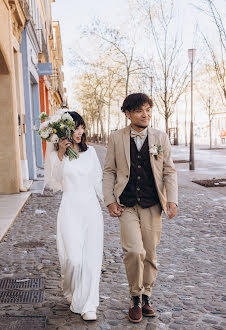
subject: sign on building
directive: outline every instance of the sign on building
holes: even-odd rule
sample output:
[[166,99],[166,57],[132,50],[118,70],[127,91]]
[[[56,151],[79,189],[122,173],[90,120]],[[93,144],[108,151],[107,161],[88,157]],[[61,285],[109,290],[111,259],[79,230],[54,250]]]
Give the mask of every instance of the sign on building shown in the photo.
[[52,63],[40,63],[39,62],[38,67],[39,76],[47,75],[51,75],[53,74],[52,71],[53,71],[52,68]]

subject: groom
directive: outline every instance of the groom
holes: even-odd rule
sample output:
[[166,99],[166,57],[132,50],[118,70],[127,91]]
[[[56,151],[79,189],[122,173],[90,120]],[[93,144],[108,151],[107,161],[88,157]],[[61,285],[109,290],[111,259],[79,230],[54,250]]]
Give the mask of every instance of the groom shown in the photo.
[[173,218],[177,212],[177,174],[171,156],[171,149],[167,134],[155,129],[148,127],[151,117],[153,102],[145,93],[135,93],[126,97],[123,103],[122,110],[131,122],[130,126],[112,133],[109,141],[103,175],[103,188],[105,203],[112,217],[119,217],[121,242],[123,250],[125,251],[124,262],[131,295],[131,300],[128,317],[131,322],[136,323],[140,322],[143,316],[154,317],[155,312],[150,302],[151,293],[157,274],[157,265],[156,248],[160,241],[162,222],[161,214],[162,209],[169,219]]

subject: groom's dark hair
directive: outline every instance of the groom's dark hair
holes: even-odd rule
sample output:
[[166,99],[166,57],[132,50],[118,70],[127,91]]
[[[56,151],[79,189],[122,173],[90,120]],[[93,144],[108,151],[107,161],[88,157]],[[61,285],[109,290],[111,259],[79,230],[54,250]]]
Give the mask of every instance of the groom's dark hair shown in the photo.
[[130,112],[133,110],[135,110],[142,106],[143,106],[143,104],[147,103],[151,106],[149,107],[153,107],[153,102],[149,96],[143,93],[134,93],[129,95],[125,98],[125,99],[121,108],[122,112],[124,112],[124,114],[126,110]]

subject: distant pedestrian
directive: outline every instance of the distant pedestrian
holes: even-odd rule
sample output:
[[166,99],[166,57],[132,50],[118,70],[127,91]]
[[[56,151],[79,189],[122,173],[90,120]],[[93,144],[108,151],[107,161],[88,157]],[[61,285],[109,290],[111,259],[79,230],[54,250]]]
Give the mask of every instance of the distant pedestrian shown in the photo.
[[226,134],[226,130],[222,129],[220,132],[221,143],[224,144],[225,144]]
[[122,247],[125,252],[124,260],[131,298],[131,302],[128,315],[130,321],[134,323],[140,322],[143,316],[151,317],[155,316],[155,312],[150,302],[151,292],[157,276],[157,265],[156,248],[160,241],[162,222],[161,212],[167,213],[170,220],[177,214],[177,174],[171,156],[171,148],[167,134],[148,126],[151,118],[151,113],[153,104],[151,99],[146,94],[136,93],[127,96],[123,103],[122,110],[132,123],[125,128],[112,133],[109,141],[104,169],[103,182],[103,188],[105,203],[112,217],[119,217]]
[[[72,131],[72,143],[67,139],[61,139],[58,144],[58,151],[54,150],[53,143],[48,143],[45,167],[46,182],[48,186],[56,191],[61,189],[63,192],[62,201],[59,209],[57,223],[57,246],[61,268],[62,284],[62,288],[65,296],[70,303],[70,310],[75,313],[81,314],[84,320],[96,320],[96,310],[99,304],[99,284],[101,272],[103,248],[103,218],[97,195],[103,200],[102,189],[102,170],[94,148],[86,144],[85,125],[82,117],[76,112],[68,112],[75,122],[75,132]],[[80,158],[70,160],[67,154],[67,149],[71,146],[78,154]]]

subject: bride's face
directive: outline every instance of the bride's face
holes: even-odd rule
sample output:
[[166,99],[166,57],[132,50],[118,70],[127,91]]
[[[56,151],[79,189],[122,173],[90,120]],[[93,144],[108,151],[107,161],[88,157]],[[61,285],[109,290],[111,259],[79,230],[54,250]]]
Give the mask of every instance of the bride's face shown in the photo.
[[84,132],[84,129],[82,125],[81,125],[77,127],[72,136],[74,142],[78,144],[79,143],[81,142],[81,139]]

